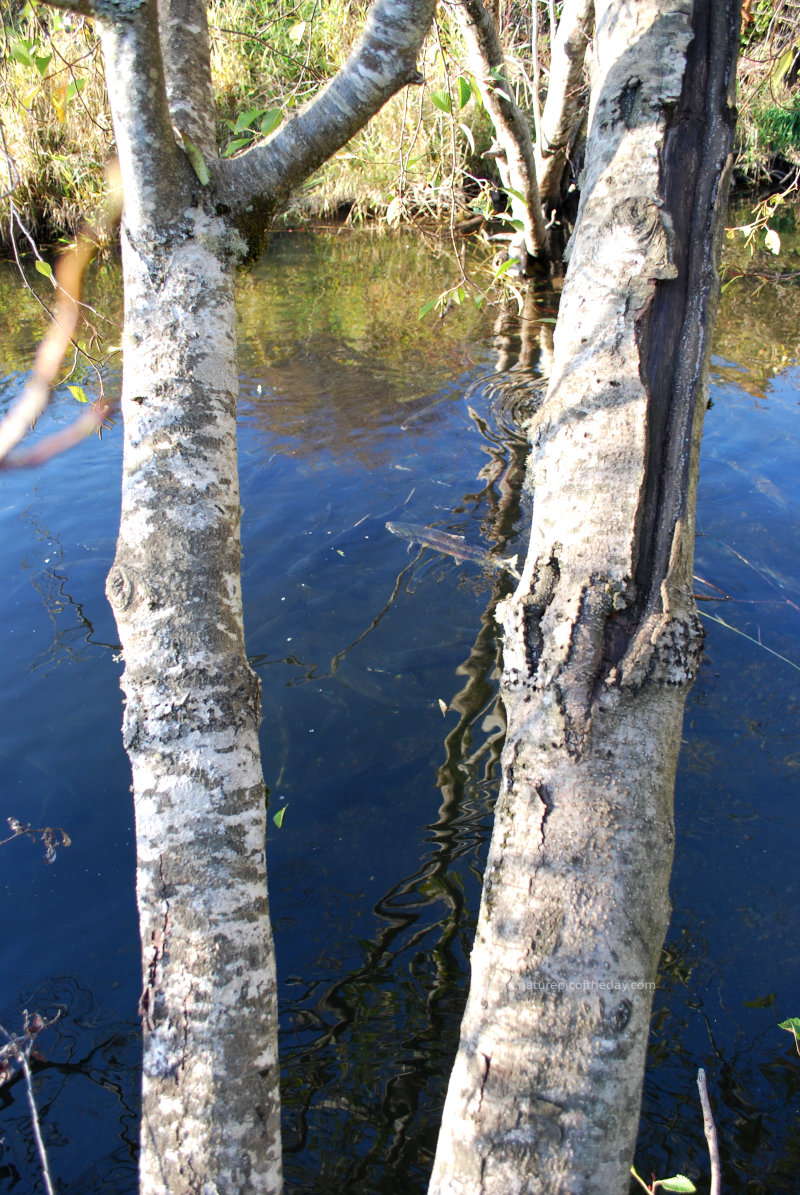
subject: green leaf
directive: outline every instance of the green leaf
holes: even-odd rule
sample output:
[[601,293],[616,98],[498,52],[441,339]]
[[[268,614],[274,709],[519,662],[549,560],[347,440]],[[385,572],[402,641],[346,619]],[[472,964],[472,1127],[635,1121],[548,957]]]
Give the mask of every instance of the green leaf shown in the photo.
[[462,76],[457,79],[457,87],[459,108],[463,109],[470,99],[472,94],[472,89],[469,80]]
[[56,285],[53,276],[53,271],[50,264],[40,259],[37,259],[34,264],[35,269],[41,274],[51,280]]
[[429,300],[420,307],[418,317],[420,320],[426,316],[436,305],[438,301],[438,296]]
[[264,108],[255,108],[246,111],[239,114],[236,120],[233,130],[236,134],[252,127],[253,124],[263,116],[266,111]]
[[661,1180],[659,1185],[666,1191],[685,1193],[685,1195],[691,1195],[691,1193],[696,1192],[696,1188],[692,1182],[685,1176],[679,1174],[669,1179]]
[[34,61],[36,68],[41,76],[44,76],[51,61],[53,55],[49,54],[45,56],[35,56]]
[[286,810],[288,807],[287,803],[276,812],[272,820],[279,830],[282,826]]
[[9,43],[9,55],[16,61],[25,66],[32,67],[35,65],[32,53],[32,44],[23,39]]
[[307,23],[304,19],[293,24],[288,31],[288,38],[297,45],[302,41],[306,31]]
[[71,385],[67,387],[75,399],[80,403],[88,403],[88,398],[84,390],[81,386]]
[[780,1023],[779,1022],[779,1027],[792,1033],[796,1036],[800,1036],[800,1018],[796,1017],[793,1017]]
[[279,126],[283,117],[282,109],[275,109],[267,110],[264,115],[260,125],[260,129],[262,136],[268,136]]
[[784,53],[773,70],[771,80],[773,86],[779,85],[789,70],[794,60],[796,46],[792,44]]
[[205,161],[201,152],[187,136],[179,129],[184,149],[195,173],[203,186],[207,186],[210,181],[210,175]]
[[244,147],[249,146],[252,142],[251,138],[239,138],[229,143],[224,152],[223,157],[229,157],[238,150]]
[[451,112],[451,103],[449,93],[445,90],[431,91],[431,99],[435,107],[448,114]]
[[70,82],[66,92],[66,102],[69,102],[75,99],[80,92],[85,88],[86,80],[83,76]]

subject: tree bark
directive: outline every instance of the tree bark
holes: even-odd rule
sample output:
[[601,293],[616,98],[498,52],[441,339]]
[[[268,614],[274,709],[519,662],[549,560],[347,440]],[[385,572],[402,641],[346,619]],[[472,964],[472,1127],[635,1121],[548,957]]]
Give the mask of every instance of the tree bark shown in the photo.
[[516,103],[512,89],[504,75],[504,59],[492,15],[482,0],[458,0],[451,10],[464,36],[468,64],[476,80],[483,103],[494,125],[497,143],[496,159],[503,186],[508,190],[512,215],[522,226],[521,247],[523,251],[523,268],[527,273],[529,264],[533,269],[545,267],[548,261],[547,238],[537,182],[532,139],[527,119]]
[[710,336],[718,290],[716,264],[730,170],[738,6],[735,0],[695,0],[690,12],[683,0],[607,0],[598,4],[589,139],[582,197],[556,333],[554,363],[546,403],[530,424],[529,478],[535,497],[531,545],[520,586],[500,610],[504,631],[503,697],[508,719],[503,775],[472,962],[472,979],[430,1187],[431,1195],[513,1195],[525,1192],[608,1193],[628,1191],[654,982],[670,911],[668,889],[673,843],[672,799],[684,701],[701,653],[702,635],[692,593],[693,512]]
[[535,165],[543,209],[546,214],[561,207],[562,185],[570,147],[574,140],[577,127],[583,119],[585,107],[582,84],[583,69],[594,16],[594,0],[565,0],[559,25],[552,46],[550,71],[546,101],[540,124],[540,135],[535,148]]
[[[124,433],[122,516],[116,556],[106,584],[124,655],[124,740],[132,765],[137,844],[137,887],[142,945],[143,1066],[140,1189],[146,1193],[277,1193],[282,1189],[275,959],[269,917],[265,863],[266,797],[259,752],[260,686],[245,653],[239,566],[240,546],[235,414],[238,389],[234,292],[236,267],[262,245],[273,213],[292,188],[354,134],[394,91],[416,78],[414,60],[433,16],[433,0],[378,0],[355,53],[329,87],[271,141],[232,161],[220,162],[214,142],[205,11],[199,0],[98,0],[97,9],[125,198],[122,237],[125,314],[122,406]],[[203,155],[208,175],[180,148],[173,126]]]

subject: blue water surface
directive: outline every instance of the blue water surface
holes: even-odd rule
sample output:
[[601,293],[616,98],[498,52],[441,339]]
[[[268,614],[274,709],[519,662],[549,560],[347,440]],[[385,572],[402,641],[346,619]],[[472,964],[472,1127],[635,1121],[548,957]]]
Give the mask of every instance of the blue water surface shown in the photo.
[[[504,556],[524,551],[528,511],[497,407],[490,316],[458,311],[455,323],[416,325],[416,306],[447,281],[447,265],[403,262],[422,295],[398,295],[413,312],[392,310],[384,279],[399,272],[387,240],[285,237],[243,287],[240,426],[244,600],[248,650],[263,683],[262,747],[272,813],[285,808],[283,827],[269,826],[268,859],[280,983],[287,1192],[424,1192],[460,1018],[498,770],[502,719],[496,705],[498,651],[490,607],[509,579],[409,544],[386,531],[386,521],[429,524]],[[696,573],[707,632],[706,661],[688,704],[677,788],[673,916],[657,996],[637,1165],[641,1174],[685,1172],[701,1184],[708,1165],[694,1081],[698,1065],[706,1067],[719,1122],[728,1191],[796,1191],[800,1061],[777,1021],[800,1013],[800,968],[792,922],[797,903],[798,689],[800,654],[798,427],[800,372],[790,361],[758,387],[730,353],[715,362],[700,481]],[[129,767],[120,742],[121,700],[115,626],[103,593],[119,515],[120,426],[37,469],[0,474],[0,819],[64,828],[73,842],[47,866],[42,843],[19,838],[0,848],[0,1022],[19,1032],[23,1008],[60,1017],[39,1039],[34,1074],[43,1130],[58,1191],[133,1193],[136,1188],[140,969],[134,886],[134,842]],[[21,1075],[0,1089],[0,1192],[34,1193],[41,1182]],[[63,426],[76,412],[69,392],[60,389],[42,427]],[[17,395],[25,376],[14,359],[0,381],[0,411]]]

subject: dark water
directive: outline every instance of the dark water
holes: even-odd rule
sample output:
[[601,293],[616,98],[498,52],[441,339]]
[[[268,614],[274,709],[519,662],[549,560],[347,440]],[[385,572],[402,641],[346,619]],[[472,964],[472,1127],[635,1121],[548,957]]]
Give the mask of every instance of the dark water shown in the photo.
[[[490,608],[509,581],[468,563],[414,548],[385,530],[386,520],[432,524],[508,556],[525,548],[519,532],[529,514],[518,490],[519,445],[509,437],[511,390],[497,381],[490,314],[462,307],[441,323],[416,321],[418,306],[451,282],[451,267],[408,240],[283,237],[242,288],[241,478],[244,508],[244,599],[249,652],[264,684],[263,752],[273,811],[286,807],[283,827],[270,829],[268,856],[281,988],[287,1192],[424,1192],[459,1023],[493,802],[502,722],[495,703],[497,656]],[[718,1118],[728,1191],[797,1191],[799,1059],[777,1021],[800,1013],[800,965],[796,945],[800,585],[798,455],[800,301],[739,284],[726,293],[701,481],[697,570],[708,632],[707,661],[689,703],[677,797],[678,841],[673,888],[675,911],[658,994],[637,1167],[641,1174],[687,1172],[700,1184],[707,1165],[694,1076],[705,1065]],[[40,1039],[34,1086],[59,1192],[134,1192],[137,1127],[139,954],[134,898],[134,852],[128,766],[121,745],[115,630],[103,593],[118,516],[120,428],[33,472],[0,475],[0,817],[65,828],[74,842],[47,867],[41,844],[19,839],[0,848],[0,1021],[18,1031],[23,1008],[62,1016]],[[23,1083],[18,1077],[0,1089],[0,1191],[35,1192],[40,1184]],[[6,337],[0,408],[17,393],[41,323],[9,272],[0,278]],[[96,305],[114,313],[116,276],[100,270]],[[76,404],[60,390],[50,423],[66,423]]]

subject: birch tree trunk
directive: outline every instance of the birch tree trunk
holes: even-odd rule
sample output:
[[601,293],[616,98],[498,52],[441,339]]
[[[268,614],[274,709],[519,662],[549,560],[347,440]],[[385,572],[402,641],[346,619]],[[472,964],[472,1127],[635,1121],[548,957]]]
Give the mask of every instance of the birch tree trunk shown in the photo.
[[430,1187],[432,1195],[512,1195],[535,1192],[608,1195],[628,1191],[654,982],[670,911],[668,889],[673,843],[672,797],[684,702],[701,653],[702,635],[692,595],[693,513],[710,335],[717,295],[716,264],[730,169],[738,8],[736,0],[600,0],[597,15],[587,166],[555,339],[555,359],[546,401],[530,425],[529,478],[535,497],[531,544],[520,586],[501,609],[505,640],[502,691],[508,719],[503,774],[472,961],[472,979]]
[[[354,54],[327,88],[270,140],[236,159],[221,162],[215,151],[205,6],[198,0],[87,0],[74,6],[98,19],[125,197],[122,238],[125,309],[123,382],[124,452],[121,527],[106,590],[116,617],[124,659],[124,740],[132,765],[137,845],[137,887],[142,945],[143,1070],[140,1190],[173,1195],[271,1195],[282,1190],[275,961],[268,910],[265,855],[266,797],[259,752],[260,686],[245,653],[242,609],[235,413],[238,388],[234,291],[237,264],[260,251],[274,211],[294,187],[341,146],[404,84],[420,81],[415,59],[433,16],[434,0],[377,0]],[[192,164],[175,136],[194,154]]]
[[493,122],[497,144],[495,155],[503,186],[509,191],[511,215],[524,227],[518,246],[524,272],[546,266],[548,261],[547,238],[537,182],[531,133],[526,117],[516,103],[512,89],[504,75],[504,60],[491,11],[482,0],[457,0],[452,12],[462,32],[467,52],[467,62],[476,80],[483,103]]
[[550,73],[546,101],[540,124],[534,159],[542,206],[546,214],[561,208],[562,184],[570,147],[584,115],[582,76],[587,47],[591,35],[594,15],[594,0],[565,0],[557,32],[552,45]]

